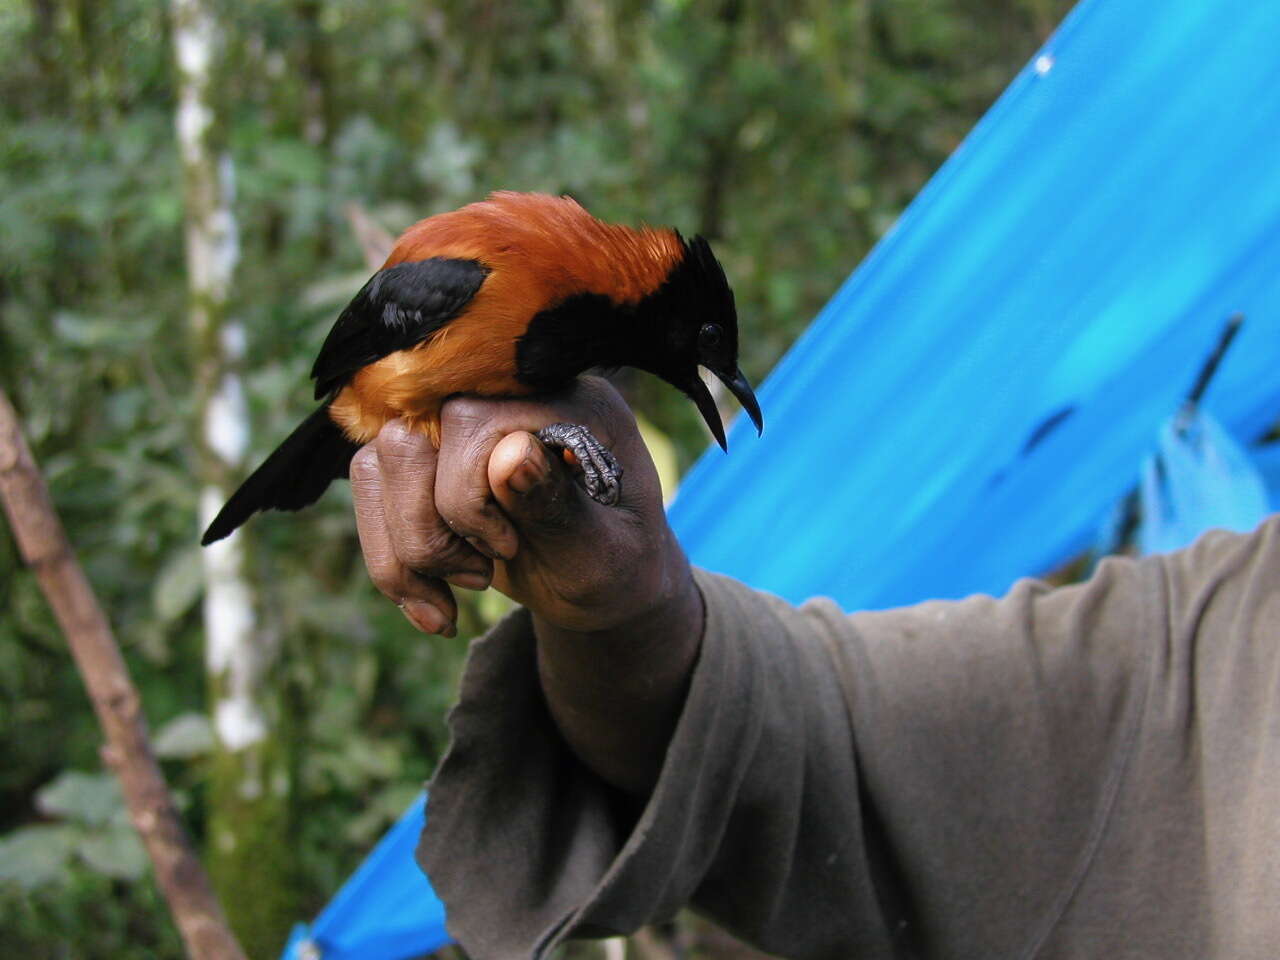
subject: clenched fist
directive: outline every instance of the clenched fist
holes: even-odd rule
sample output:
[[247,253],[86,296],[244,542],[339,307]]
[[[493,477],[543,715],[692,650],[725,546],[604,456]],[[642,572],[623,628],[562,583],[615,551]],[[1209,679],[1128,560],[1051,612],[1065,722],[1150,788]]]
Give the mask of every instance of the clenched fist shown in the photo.
[[[625,402],[605,380],[584,377],[564,396],[542,401],[453,398],[443,408],[439,452],[421,435],[395,420],[354,457],[350,470],[360,542],[373,582],[424,632],[452,635],[458,610],[449,585],[478,590],[490,584],[531,611],[538,640],[540,677],[551,708],[567,739],[596,771],[621,786],[642,789],[655,774],[694,659],[701,630],[702,607],[686,558],[666,522],[656,471]],[[575,468],[549,452],[532,433],[556,421],[583,424],[612,451],[624,468],[620,504],[605,507],[588,498],[576,481]]]

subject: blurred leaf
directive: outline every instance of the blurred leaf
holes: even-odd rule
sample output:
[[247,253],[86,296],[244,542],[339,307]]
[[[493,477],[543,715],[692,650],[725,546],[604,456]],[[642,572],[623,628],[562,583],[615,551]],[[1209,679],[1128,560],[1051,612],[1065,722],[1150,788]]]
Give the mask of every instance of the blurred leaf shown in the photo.
[[153,319],[135,317],[127,321],[112,317],[87,317],[64,311],[54,315],[54,330],[56,334],[74,346],[97,350],[115,347],[135,347],[138,342],[147,340],[156,333],[157,325]]
[[117,779],[108,773],[90,774],[74,770],[67,770],[36,793],[36,807],[42,814],[89,825],[102,825],[110,822],[124,804]]
[[189,611],[203,591],[203,560],[200,546],[194,544],[172,554],[156,579],[152,596],[157,617],[163,622],[172,622]]
[[364,792],[370,784],[391,779],[400,774],[403,764],[402,755],[394,744],[353,733],[334,750],[316,750],[308,761],[309,774],[315,783],[327,783],[349,791]]
[[146,874],[150,865],[146,851],[137,834],[130,828],[116,828],[92,832],[82,837],[75,849],[76,854],[91,868],[107,876],[123,880],[137,880]]
[[433,126],[427,137],[425,147],[416,162],[416,171],[424,183],[436,185],[444,194],[452,196],[463,196],[473,191],[475,180],[475,167],[481,153],[477,144],[464,139],[458,127],[449,121],[442,121]]
[[191,758],[209,754],[215,746],[215,738],[211,723],[206,715],[193,712],[189,712],[176,717],[169,721],[156,732],[153,738],[153,744],[156,754],[163,758]]
[[0,883],[6,882],[15,883],[27,889],[62,880],[66,873],[67,863],[77,845],[79,832],[76,828],[64,825],[40,825],[22,828],[0,837]]

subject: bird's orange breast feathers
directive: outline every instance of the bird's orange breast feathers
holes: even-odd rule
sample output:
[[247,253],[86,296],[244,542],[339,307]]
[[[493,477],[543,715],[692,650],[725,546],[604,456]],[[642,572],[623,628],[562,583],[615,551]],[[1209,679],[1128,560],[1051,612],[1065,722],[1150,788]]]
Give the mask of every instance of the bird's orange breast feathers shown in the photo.
[[534,316],[580,293],[600,293],[616,303],[636,303],[660,287],[684,253],[684,244],[674,230],[605,224],[568,197],[500,192],[481,202],[419,221],[401,235],[382,269],[437,257],[476,262],[489,271],[481,286],[457,315],[413,348],[396,351],[362,368],[334,399],[329,412],[350,439],[360,444],[371,440],[387,421],[401,416],[418,425],[439,445],[439,405],[447,396],[458,393],[504,396],[527,394],[531,389],[516,379],[515,346]]

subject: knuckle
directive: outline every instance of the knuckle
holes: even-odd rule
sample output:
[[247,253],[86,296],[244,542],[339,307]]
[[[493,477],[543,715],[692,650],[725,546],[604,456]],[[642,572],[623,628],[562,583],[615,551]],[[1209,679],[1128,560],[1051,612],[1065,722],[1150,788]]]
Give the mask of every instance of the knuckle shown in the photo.
[[349,478],[354,485],[368,484],[377,480],[380,473],[377,457],[377,450],[373,444],[367,444],[358,450],[351,460],[349,470]]
[[401,563],[410,570],[430,575],[448,570],[450,557],[456,550],[454,539],[447,529],[426,533],[403,544],[398,552]]
[[446,525],[456,532],[467,533],[476,533],[488,518],[491,512],[487,489],[464,488],[456,485],[449,485],[437,491],[437,508]]
[[405,421],[397,419],[388,422],[380,431],[374,442],[378,455],[400,460],[421,458],[429,455],[432,448],[428,439],[424,434],[411,428]]
[[438,558],[438,550],[434,540],[421,539],[405,543],[398,552],[399,560],[409,569],[421,572],[428,572],[433,568]]
[[433,489],[433,471],[427,468],[415,465],[406,467],[393,473],[384,484],[386,496],[389,508],[406,523],[414,523],[431,514],[434,500]]
[[497,441],[499,435],[486,433],[483,437],[472,435],[469,442],[463,442],[450,446],[443,457],[435,480],[434,499],[438,513],[453,530],[464,533],[481,533],[496,515],[489,484],[488,465],[491,452]]
[[493,402],[475,396],[459,395],[447,400],[441,410],[442,432],[447,433],[451,431],[465,430],[470,431],[492,417],[494,408]]

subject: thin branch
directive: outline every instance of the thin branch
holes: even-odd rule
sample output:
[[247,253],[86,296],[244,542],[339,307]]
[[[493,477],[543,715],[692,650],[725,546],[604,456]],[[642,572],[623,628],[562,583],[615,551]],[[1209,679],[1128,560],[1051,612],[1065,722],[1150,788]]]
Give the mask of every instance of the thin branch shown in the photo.
[[34,571],[64,633],[106,737],[102,755],[120,781],[130,816],[148,851],[161,890],[174,917],[188,953],[193,960],[244,960],[243,952],[229,928],[167,788],[150,743],[141,703],[105,616],[71,548],[9,400],[0,389],[0,497],[24,561]]
[[384,228],[358,203],[353,202],[346,205],[346,216],[370,270],[377,270],[383,264],[389,255],[394,244],[394,237]]

